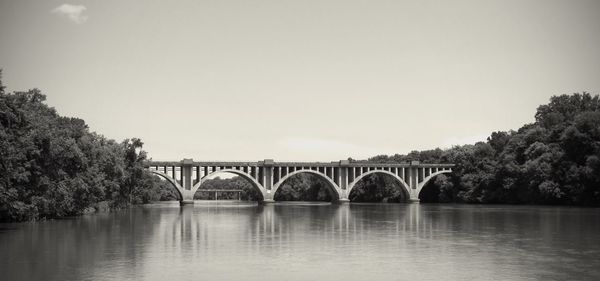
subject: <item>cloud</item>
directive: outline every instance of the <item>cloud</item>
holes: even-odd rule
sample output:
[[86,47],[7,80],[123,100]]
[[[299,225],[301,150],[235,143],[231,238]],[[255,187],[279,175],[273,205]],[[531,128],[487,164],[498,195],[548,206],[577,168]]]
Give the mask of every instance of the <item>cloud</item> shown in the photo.
[[87,9],[85,6],[81,5],[76,5],[66,4],[66,3],[59,6],[52,10],[52,13],[54,13],[67,18],[73,22],[77,24],[81,24],[85,22],[88,18],[88,16],[82,14]]

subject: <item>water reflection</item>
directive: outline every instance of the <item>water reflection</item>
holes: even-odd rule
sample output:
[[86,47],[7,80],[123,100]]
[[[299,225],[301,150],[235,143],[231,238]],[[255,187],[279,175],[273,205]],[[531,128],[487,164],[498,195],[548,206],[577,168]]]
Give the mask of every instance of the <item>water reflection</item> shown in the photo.
[[360,204],[334,205],[321,203],[260,205],[228,202],[203,202],[181,208],[174,202],[140,207],[116,213],[95,215],[72,219],[20,224],[0,224],[0,279],[13,280],[107,280],[111,279],[180,280],[204,279],[219,280],[297,280],[316,279],[339,280],[405,280],[460,280],[464,279],[497,280],[543,279],[558,280],[572,279],[593,280],[600,278],[600,210],[579,208],[406,204]]

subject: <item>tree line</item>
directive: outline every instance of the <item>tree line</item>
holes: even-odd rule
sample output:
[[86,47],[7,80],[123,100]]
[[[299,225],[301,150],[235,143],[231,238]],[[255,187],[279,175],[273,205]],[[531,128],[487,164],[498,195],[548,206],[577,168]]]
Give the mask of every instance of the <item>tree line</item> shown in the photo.
[[[91,131],[82,119],[61,116],[44,102],[46,98],[38,89],[6,93],[0,73],[0,221],[23,221],[77,215],[96,210],[122,208],[130,205],[177,198],[174,189],[166,182],[144,172],[143,163],[147,158],[141,139],[133,138],[118,142]],[[405,154],[375,156],[363,161],[378,163],[405,163],[415,160],[425,163],[456,163],[453,174],[438,176],[424,188],[421,194],[422,202],[503,203],[528,204],[554,204],[600,206],[600,101],[598,95],[583,94],[553,96],[549,103],[539,106],[535,114],[535,122],[523,126],[517,130],[492,132],[486,141],[444,149],[415,151]],[[357,202],[399,202],[406,198],[398,184],[389,176],[373,174],[364,178],[350,194],[350,200]],[[274,196],[276,200],[330,201],[331,197],[326,182],[313,175],[300,174],[288,179]],[[215,179],[206,182],[202,189],[243,189],[242,200],[256,200],[260,196],[242,177]],[[199,199],[210,195],[196,194]],[[238,197],[232,194],[221,198]]]
[[593,96],[586,92],[567,95],[553,96],[548,104],[539,106],[535,114],[535,122],[523,126],[517,130],[492,132],[486,141],[470,145],[456,146],[446,150],[438,149],[412,152],[405,155],[381,155],[370,158],[366,161],[380,163],[402,163],[416,160],[426,163],[456,163],[454,172],[446,176],[441,175],[421,192],[422,202],[504,203],[517,204],[560,204],[567,205],[600,206],[600,101],[598,95]]

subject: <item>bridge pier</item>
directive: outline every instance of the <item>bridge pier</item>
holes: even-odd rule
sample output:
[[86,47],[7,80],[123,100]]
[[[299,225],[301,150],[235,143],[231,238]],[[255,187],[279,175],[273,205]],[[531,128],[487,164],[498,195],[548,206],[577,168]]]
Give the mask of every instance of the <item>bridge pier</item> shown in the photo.
[[194,201],[192,200],[181,200],[180,202],[180,206],[191,205],[195,204],[194,203]]
[[184,189],[180,191],[181,193],[182,198],[180,201],[180,205],[183,205],[194,204],[194,191],[192,190],[188,190]]

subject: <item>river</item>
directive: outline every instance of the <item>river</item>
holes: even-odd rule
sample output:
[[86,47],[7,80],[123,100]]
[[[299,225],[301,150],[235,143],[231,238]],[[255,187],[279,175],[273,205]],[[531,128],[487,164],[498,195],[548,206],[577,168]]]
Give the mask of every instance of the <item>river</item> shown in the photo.
[[263,206],[254,203],[201,201],[192,206],[180,207],[177,202],[167,202],[135,207],[127,210],[65,219],[25,223],[0,224],[0,280],[347,280],[600,280],[600,209],[534,206],[425,204],[356,204],[334,205],[323,203],[279,203]]

